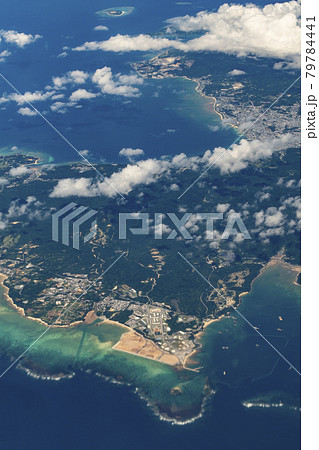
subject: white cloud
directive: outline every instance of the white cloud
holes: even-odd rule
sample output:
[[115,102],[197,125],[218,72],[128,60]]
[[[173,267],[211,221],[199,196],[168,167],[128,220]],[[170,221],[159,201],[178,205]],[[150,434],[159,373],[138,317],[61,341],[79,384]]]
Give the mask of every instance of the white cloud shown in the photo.
[[151,159],[139,162],[134,165],[130,164],[119,171],[112,174],[111,177],[107,178],[101,182],[93,182],[92,179],[83,178],[77,179],[64,179],[59,181],[50,195],[52,197],[58,197],[79,196],[88,197],[100,195],[110,197],[118,196],[118,192],[125,195],[132,191],[136,187],[140,185],[148,185],[155,182],[161,174],[165,171],[169,164],[168,162]]
[[271,207],[266,210],[264,221],[264,224],[268,227],[277,227],[282,225],[284,221],[284,216],[282,212],[274,207]]
[[[286,205],[283,205],[277,208],[275,207],[269,207],[264,211],[262,210],[254,214],[257,229],[253,230],[259,237],[264,243],[268,243],[270,237],[276,236],[280,236],[284,235],[285,231],[285,227],[292,228],[297,228],[298,226],[297,222],[291,220],[287,223],[287,216],[282,212],[286,209]],[[292,230],[289,231],[292,232]]]
[[18,109],[18,113],[21,115],[26,116],[36,116],[37,114],[36,112],[28,107],[22,107]]
[[54,102],[50,107],[50,108],[53,112],[57,112],[63,114],[67,112],[67,104],[63,102]]
[[213,152],[207,151],[204,156],[207,160],[209,164],[213,164],[215,168],[220,168],[221,173],[236,172],[246,168],[249,164],[270,157],[275,152],[287,149],[287,148],[292,147],[299,143],[299,137],[289,134],[278,137],[261,140],[250,140],[242,139],[239,144],[232,145],[231,149],[227,150],[221,147],[216,148]]
[[4,50],[0,52],[0,62],[5,62],[6,58],[11,55],[11,51],[10,53],[8,50]]
[[35,196],[29,196],[24,200],[15,200],[10,203],[8,210],[4,213],[0,212],[0,230],[4,229],[9,225],[11,221],[19,217],[27,215],[28,220],[37,219],[42,220],[48,217],[49,213],[47,209],[46,211],[42,208],[43,204],[37,200]]
[[4,230],[7,227],[8,223],[6,219],[3,214],[3,213],[0,212],[0,230]]
[[232,71],[228,72],[228,75],[233,76],[239,76],[247,74],[245,73],[247,72],[237,69],[233,69]]
[[284,234],[284,228],[282,227],[273,227],[275,228],[271,228],[261,231],[259,234],[259,236],[264,242],[265,243],[269,242],[269,237],[276,236],[283,236]]
[[225,204],[218,204],[216,207],[216,211],[221,213],[225,213],[228,209],[230,206],[231,205],[227,203]]
[[292,180],[288,180],[285,184],[287,188],[296,188],[300,187],[300,179],[298,183],[295,179],[290,179]]
[[240,56],[251,54],[264,57],[273,57],[285,59],[294,59],[300,55],[300,2],[290,0],[290,2],[270,4],[260,8],[254,4],[242,5],[235,5],[223,4],[216,13],[201,12],[194,16],[185,16],[169,20],[170,24],[182,31],[207,31],[205,35],[189,42],[194,49],[223,51],[227,53],[234,53]]
[[[164,176],[169,177],[171,170],[189,169],[194,171],[199,170],[203,171],[208,168],[215,162],[214,167],[219,169],[221,173],[232,172],[236,172],[245,168],[252,162],[269,157],[276,151],[283,150],[287,148],[296,141],[290,135],[284,135],[279,138],[268,139],[263,141],[254,140],[250,141],[242,140],[240,144],[234,145],[232,149],[225,152],[225,149],[217,148],[212,152],[208,150],[203,156],[196,156],[188,157],[183,153],[175,156],[171,159],[149,159],[130,164],[124,168],[113,174],[102,182],[97,182],[86,178],[60,180],[51,194],[52,197],[80,196],[84,196],[104,195],[108,197],[115,197],[118,192],[122,194],[127,194],[140,185],[147,185],[156,182],[160,176]],[[132,157],[131,153],[137,151],[141,155],[141,149],[122,149],[122,155],[126,153]],[[219,204],[218,208],[221,212],[225,211],[229,208],[229,204]],[[265,222],[265,217],[262,215],[260,223]],[[270,224],[271,219],[267,219],[267,224]],[[219,157],[218,162],[216,157]]]
[[83,178],[75,179],[68,178],[66,179],[59,180],[58,184],[54,187],[53,191],[50,195],[50,197],[62,197],[77,196],[90,197],[94,196],[99,195],[98,190],[92,186],[92,180],[87,178]]
[[79,151],[79,153],[80,155],[85,157],[89,156],[90,152],[88,149],[86,149]]
[[127,75],[123,75],[119,74],[117,78],[117,82],[120,84],[131,85],[141,85],[144,83],[144,79],[141,77],[135,74]]
[[27,45],[34,42],[40,38],[41,38],[41,36],[37,34],[36,35],[21,33],[18,32],[13,30],[5,30],[1,29],[0,32],[0,43],[2,38],[6,43],[11,44],[13,44],[21,48],[22,48]]
[[[81,101],[82,100],[87,100],[95,98],[100,94],[96,93],[93,93],[85,89],[81,88],[75,91],[70,95],[69,100],[68,102],[64,102],[58,101],[53,103],[50,107],[51,111],[56,112],[61,114],[65,114],[66,113],[68,108],[71,107],[81,107],[77,103]],[[58,96],[53,96],[56,98],[61,98]]]
[[258,194],[258,200],[261,202],[265,200],[268,200],[270,197],[270,193],[268,192],[262,192]]
[[11,218],[18,217],[27,213],[30,205],[35,203],[36,201],[36,197],[32,196],[28,196],[25,202],[22,203],[18,201],[15,201],[11,202],[10,206],[7,213],[7,218]]
[[25,166],[17,166],[19,167],[12,168],[10,169],[9,174],[9,175],[13,177],[26,175],[32,173],[32,170],[29,168]]
[[284,200],[282,205],[282,209],[285,209],[289,207],[291,208],[295,208],[296,210],[295,215],[296,213],[296,220],[297,218],[300,222],[301,216],[301,197],[299,196],[295,197],[289,197],[288,199]]
[[65,95],[61,93],[59,94],[54,95],[50,98],[53,100],[58,100],[64,98],[65,96]]
[[84,84],[87,80],[89,78],[89,74],[88,73],[81,70],[73,70],[75,71],[70,71],[66,74],[63,76],[58,76],[52,77],[53,84],[55,89],[60,89],[65,87],[65,85],[70,84]]
[[267,5],[262,8],[252,4],[242,5],[233,5],[225,4],[221,5],[217,12],[202,11],[195,16],[176,17],[168,20],[169,27],[186,32],[203,32],[202,36],[185,42],[159,37],[153,37],[142,34],[137,36],[121,35],[113,36],[108,40],[97,42],[87,42],[73,50],[79,51],[90,50],[98,50],[118,52],[129,51],[149,51],[166,49],[171,47],[183,51],[218,51],[239,56],[254,55],[261,57],[269,57],[281,59],[291,64],[299,65],[300,55],[300,2],[292,0],[288,2],[271,4]]
[[[257,227],[253,232],[257,234],[261,240],[265,243],[269,242],[269,238],[273,236],[281,236],[285,233],[292,233],[296,230],[300,230],[301,224],[301,200],[300,196],[295,197],[291,197],[281,200],[281,207],[270,207],[265,210],[261,210],[254,214],[256,227]],[[291,220],[291,213],[294,213],[295,218]],[[286,214],[289,214],[288,218]],[[289,215],[290,219],[288,220]]]
[[192,170],[197,170],[203,163],[206,164],[206,160],[205,163],[202,157],[188,157],[183,153],[177,155],[172,158],[171,165],[172,167],[177,169],[181,168],[185,169],[186,168]]
[[44,93],[40,91],[36,91],[34,92],[26,92],[23,94],[19,94],[15,93],[4,96],[2,98],[1,102],[3,102],[11,100],[17,103],[18,106],[23,105],[27,103],[34,103],[40,101],[45,101],[51,97],[54,93],[54,91],[49,91]]
[[174,184],[171,184],[170,189],[172,191],[176,191],[180,190],[180,188],[176,183],[172,183]]
[[95,26],[93,30],[96,31],[108,31],[108,27],[107,26],[99,25],[97,26]]
[[152,228],[152,232],[156,235],[160,236],[166,234],[170,234],[172,231],[172,229],[166,224],[162,222],[159,223],[154,226],[150,228]]
[[143,156],[144,155],[144,151],[142,149],[124,148],[119,152],[120,157],[121,156],[127,157],[131,162],[137,157]]
[[174,41],[164,38],[154,38],[147,35],[142,34],[137,36],[121,35],[112,36],[109,40],[105,41],[95,42],[87,42],[81,46],[74,48],[75,51],[98,50],[120,52],[136,51],[140,51],[161,50],[165,48],[173,47],[182,49],[186,49],[185,45],[179,41]]
[[300,67],[300,59],[299,57],[292,61],[280,61],[274,64],[273,68],[276,70],[292,70],[299,69]]
[[[110,67],[104,67],[97,70],[92,74],[81,70],[68,71],[65,75],[52,77],[53,85],[47,85],[44,91],[26,92],[23,94],[14,93],[10,94],[4,94],[0,99],[0,105],[8,103],[11,101],[15,102],[19,107],[28,104],[33,104],[36,102],[44,102],[50,100],[54,101],[50,106],[51,111],[56,112],[64,115],[70,107],[78,108],[83,107],[78,103],[82,100],[94,99],[103,93],[117,95],[127,97],[137,97],[141,95],[140,90],[134,85],[140,85],[144,82],[143,78],[135,74],[130,74],[124,75],[120,73],[113,75]],[[101,92],[95,92],[82,88],[77,89],[66,95],[67,88],[71,88],[80,85],[90,83],[92,86],[97,85]],[[25,116],[33,116],[37,114],[28,107],[18,109],[18,113]],[[68,95],[70,100],[59,101]]]
[[254,214],[256,226],[258,227],[258,226],[262,225],[269,228],[278,227],[284,225],[285,220],[285,216],[282,212],[283,208],[269,207],[264,211],[260,211]]
[[129,165],[118,172],[112,174],[109,179],[98,184],[98,188],[102,195],[113,197],[117,195],[112,186],[113,186],[122,194],[127,194],[130,192],[136,187],[140,185],[148,185],[155,182],[158,178],[164,172],[167,165],[164,161],[159,161],[155,159],[148,159],[137,163],[134,165]]
[[91,99],[97,97],[98,95],[98,94],[90,92],[84,89],[79,89],[77,90],[71,94],[70,99],[71,102],[77,102],[81,100]]
[[129,76],[121,75],[113,76],[112,72],[110,67],[105,66],[105,67],[96,70],[92,78],[93,83],[97,84],[103,93],[125,96],[126,97],[136,97],[140,95],[140,92],[138,88],[132,86],[133,84],[142,84],[141,78],[135,75]]

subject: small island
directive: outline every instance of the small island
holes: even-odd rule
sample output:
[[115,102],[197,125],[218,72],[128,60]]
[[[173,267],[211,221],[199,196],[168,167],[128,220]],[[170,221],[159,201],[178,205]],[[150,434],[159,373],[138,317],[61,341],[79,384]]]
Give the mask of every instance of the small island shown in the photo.
[[108,17],[106,16],[117,17],[124,16],[128,15],[132,13],[134,9],[134,7],[114,7],[106,9],[96,12],[96,14],[102,17]]

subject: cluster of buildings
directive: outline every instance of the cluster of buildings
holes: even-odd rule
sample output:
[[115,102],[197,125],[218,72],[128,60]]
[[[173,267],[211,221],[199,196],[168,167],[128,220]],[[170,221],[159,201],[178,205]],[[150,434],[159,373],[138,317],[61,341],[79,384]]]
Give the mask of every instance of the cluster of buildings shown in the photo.
[[[176,315],[167,305],[155,302],[142,303],[136,290],[124,284],[115,287],[107,293],[103,291],[101,280],[93,286],[87,275],[66,273],[62,275],[47,278],[42,269],[30,263],[26,265],[22,259],[13,260],[4,258],[0,263],[0,272],[8,276],[6,283],[10,290],[10,295],[16,305],[23,308],[29,316],[40,318],[48,323],[53,323],[60,316],[61,312],[67,310],[59,319],[57,324],[66,325],[84,318],[88,311],[94,310],[101,318],[112,315],[116,321],[117,314],[126,311],[127,315],[126,325],[152,340],[164,351],[174,354],[181,362],[195,348],[194,335],[198,329],[198,324],[194,319],[187,316]],[[174,324],[182,324],[183,331],[178,325],[176,330],[172,330],[169,324],[174,315]]]
[[133,63],[132,65],[137,72],[141,75],[145,77],[149,77],[159,79],[161,79],[175,76],[173,71],[178,70],[182,70],[183,68],[192,66],[193,62],[192,60],[187,60],[177,56],[171,56],[167,57],[156,57],[147,62],[143,62]]
[[40,318],[46,322],[51,323],[70,305],[74,303],[74,308],[70,308],[59,320],[59,324],[69,324],[83,317],[92,307],[94,301],[98,295],[102,295],[102,283],[98,282],[93,286],[87,275],[65,273],[61,276],[47,278],[41,268],[30,263],[26,265],[23,260],[14,260],[4,259],[0,261],[0,272],[8,276],[5,283],[10,289],[10,295],[16,305],[23,308],[29,316]]
[[[231,86],[230,89],[221,90],[221,92],[217,99],[216,107],[217,111],[221,113],[223,117],[223,123],[241,127],[247,138],[252,139],[259,139],[269,137],[280,137],[288,132],[298,137],[300,130],[299,125],[300,119],[300,105],[296,103],[292,105],[280,105],[280,107],[275,106],[269,110],[265,116],[261,117],[265,110],[266,106],[262,105],[255,105],[251,102],[243,104],[238,98],[238,94],[241,92],[242,88],[238,90],[238,87]],[[248,126],[258,118],[256,117],[260,117],[258,121],[250,129]],[[249,129],[245,132],[248,127]]]
[[[153,340],[161,349],[175,355],[182,361],[194,350],[195,346],[193,338],[195,330],[191,326],[191,321],[195,324],[197,329],[197,322],[194,322],[195,317],[182,316],[177,319],[177,322],[188,324],[188,328],[184,331],[180,330],[176,331],[172,331],[169,325],[170,320],[173,312],[167,306],[157,302],[149,303],[140,303],[135,300],[119,300],[110,295],[102,300],[95,304],[95,310],[101,314],[109,312],[113,313],[117,312],[128,311],[128,319],[124,324],[137,331],[146,337]],[[116,315],[113,315],[116,321]]]

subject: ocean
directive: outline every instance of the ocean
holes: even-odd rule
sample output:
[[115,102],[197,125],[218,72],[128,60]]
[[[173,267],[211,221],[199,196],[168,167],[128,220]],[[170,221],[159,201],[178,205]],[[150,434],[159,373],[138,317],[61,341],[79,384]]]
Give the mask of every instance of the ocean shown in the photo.
[[[118,327],[77,327],[50,331],[31,351],[29,365],[32,373],[61,375],[67,373],[74,376],[59,381],[38,379],[28,375],[24,370],[13,368],[0,381],[0,448],[14,450],[70,448],[102,450],[139,449],[172,449],[261,450],[298,449],[300,445],[300,380],[298,375],[235,314],[207,327],[202,338],[202,350],[197,356],[206,369],[185,379],[168,367],[128,355],[116,354],[111,348],[123,331]],[[53,81],[52,77],[77,69],[91,72],[106,65],[112,67],[115,73],[131,73],[130,62],[139,61],[144,56],[138,53],[118,54],[97,52],[87,53],[70,52],[67,58],[57,58],[65,46],[70,48],[88,41],[103,39],[103,32],[92,31],[96,25],[109,26],[106,35],[155,32],[162,28],[167,18],[219,7],[220,2],[208,0],[185,2],[133,0],[128,6],[136,7],[132,14],[119,18],[99,18],[95,12],[115,5],[109,1],[80,2],[73,0],[51,2],[12,0],[1,5],[0,29],[11,29],[44,36],[33,44],[13,53],[6,63],[0,63],[0,70],[21,92],[40,90]],[[142,97],[127,100],[110,96],[63,115],[48,113],[47,117],[79,150],[88,149],[94,159],[113,163],[124,162],[117,156],[122,147],[143,148],[146,157],[158,157],[180,153],[199,154],[208,148],[231,145],[236,135],[232,129],[211,131],[220,118],[211,111],[211,102],[196,93],[194,82],[181,79],[149,80],[141,87]],[[267,270],[255,281],[251,293],[243,297],[240,309],[299,370],[300,366],[300,288],[293,284],[295,274],[285,267],[275,266]],[[59,163],[78,160],[78,156],[38,117],[18,116],[16,104],[0,110],[0,149],[7,150],[15,146],[22,150],[46,154]],[[23,318],[8,306],[0,291],[0,372],[8,366],[11,355],[17,355],[44,330],[41,324]],[[206,382],[217,391],[208,398],[195,420],[183,425],[165,420],[165,406],[174,400],[176,408],[190,408],[199,402],[202,389]],[[182,383],[185,395],[172,400],[170,388]],[[0,80],[0,94],[11,93],[10,88]],[[246,401],[260,406],[247,408],[242,403]],[[162,409],[161,415],[154,407],[157,403]],[[261,6],[270,2],[258,1]],[[136,393],[136,385],[142,388]]]
[[[51,83],[53,76],[61,76],[71,70],[81,70],[93,73],[96,69],[106,66],[111,67],[113,74],[128,74],[133,70],[129,63],[142,60],[146,56],[139,52],[118,53],[108,52],[77,52],[70,50],[88,41],[107,39],[110,35],[155,32],[163,28],[166,19],[179,15],[194,14],[201,10],[218,8],[220,2],[215,1],[185,2],[135,0],[130,4],[136,8],[129,16],[101,18],[94,13],[112,5],[110,1],[79,2],[74,0],[49,2],[34,0],[31,5],[19,0],[1,4],[0,29],[13,29],[44,36],[25,48],[15,50],[5,63],[0,63],[0,72],[21,92],[41,90]],[[52,113],[47,109],[49,105],[36,104],[48,120],[79,150],[89,150],[92,159],[113,163],[124,162],[118,154],[123,147],[144,149],[145,157],[159,157],[165,155],[173,155],[183,152],[187,154],[202,154],[205,150],[220,146],[229,146],[237,136],[232,128],[216,131],[211,130],[220,119],[218,115],[214,114],[204,98],[195,92],[195,83],[185,80],[176,79],[172,80],[148,80],[139,88],[142,95],[136,99],[109,95],[84,104],[83,108],[70,108],[67,114]],[[0,131],[1,135],[0,150],[15,147],[25,151],[43,153],[52,157],[55,162],[75,161],[80,157],[39,117],[28,117],[17,114],[17,107],[13,102],[0,108]],[[1,79],[0,84],[0,94],[13,92],[11,88]],[[92,31],[96,25],[108,26],[108,31]],[[68,57],[58,57],[66,46]]]
[[[0,438],[1,448],[19,449],[66,448],[123,449],[129,447],[139,449],[211,448],[221,450],[243,450],[296,449],[300,448],[299,376],[235,314],[208,326],[202,338],[202,350],[197,356],[205,365],[205,370],[195,382],[201,382],[203,375],[216,389],[216,393],[209,397],[197,419],[183,425],[163,419],[154,409],[154,404],[136,391],[134,381],[150,391],[154,401],[169,402],[169,386],[176,384],[176,374],[166,366],[144,359],[119,354],[113,360],[116,372],[131,380],[131,386],[122,379],[115,381],[111,374],[113,365],[104,356],[112,350],[106,344],[103,351],[89,335],[83,343],[81,328],[51,330],[31,351],[33,360],[51,370],[68,366],[74,377],[57,381],[36,379],[28,375],[21,369],[12,369],[0,380],[0,393],[2,401],[0,416],[1,429]],[[240,312],[260,327],[268,339],[299,369],[300,365],[300,287],[293,284],[295,273],[280,264],[267,269],[255,281],[251,292],[243,297]],[[0,341],[2,350],[24,349],[33,333],[38,334],[43,326],[20,316],[10,308],[1,295],[0,310]],[[106,328],[99,333],[107,333],[103,340],[117,339],[122,331],[117,327]],[[10,360],[3,356],[0,361],[0,369],[5,370]],[[248,400],[260,406],[247,408],[242,403]],[[103,377],[95,375],[96,367],[105,372]],[[278,332],[279,315],[283,319],[280,326],[283,331]],[[229,327],[229,321],[237,321],[237,327]],[[191,401],[195,398],[190,395],[187,399]],[[64,343],[62,350],[60,338]]]

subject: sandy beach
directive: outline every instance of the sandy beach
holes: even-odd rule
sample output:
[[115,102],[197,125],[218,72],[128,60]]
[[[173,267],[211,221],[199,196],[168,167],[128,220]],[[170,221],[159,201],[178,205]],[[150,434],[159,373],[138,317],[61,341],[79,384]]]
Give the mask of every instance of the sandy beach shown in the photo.
[[20,315],[34,321],[36,321],[46,326],[50,326],[42,320],[38,318],[36,318],[30,317],[25,314],[25,310],[21,307],[17,306],[13,301],[11,297],[8,295],[9,291],[8,287],[4,284],[5,279],[8,278],[7,275],[0,273],[0,283],[1,285],[4,289],[4,296],[7,301],[11,307],[15,309]]
[[[115,325],[123,328],[127,331],[121,337],[119,341],[113,346],[113,349],[156,361],[173,366],[178,366],[182,362],[176,356],[162,350],[152,341],[145,338],[136,332],[131,328],[119,322],[104,318],[95,325],[99,326],[105,324]],[[8,276],[0,273],[0,283],[4,289],[4,295],[8,303],[22,316],[40,323],[46,326],[50,326],[60,328],[66,328],[85,323],[90,325],[100,318],[93,311],[89,311],[83,321],[77,321],[67,325],[50,325],[38,318],[27,316],[23,308],[16,305],[8,294],[9,290],[3,283]],[[250,291],[242,292],[239,296],[240,299],[251,291],[253,283],[268,268],[279,264],[296,273],[294,284],[301,286],[296,282],[301,271],[301,267],[293,265],[283,260],[284,255],[278,255],[271,258],[269,262],[262,268],[257,276],[251,283],[251,287]],[[219,316],[221,317],[204,320],[203,325],[203,329],[195,335],[195,341],[198,347],[187,356],[182,363],[182,367],[187,370],[198,371],[200,368],[195,368],[187,367],[187,364],[193,364],[196,362],[193,358],[201,348],[200,340],[206,328],[213,323],[225,317],[225,315]]]
[[175,356],[160,349],[156,344],[140,335],[134,331],[130,331],[123,334],[121,337],[120,341],[113,346],[113,349],[139,356],[159,362],[170,365],[175,366],[180,364],[179,359]]
[[[20,315],[26,318],[40,323],[43,325],[52,327],[57,328],[67,328],[76,326],[85,323],[89,324],[93,322],[98,318],[93,311],[89,311],[85,317],[84,321],[79,320],[67,325],[59,325],[57,324],[51,325],[39,318],[36,318],[26,315],[25,311],[23,308],[16,305],[8,294],[9,290],[7,286],[4,285],[4,282],[7,277],[7,275],[0,273],[0,283],[2,287],[3,285],[4,291],[4,296],[7,301],[11,307],[15,309]],[[107,319],[103,319],[99,324],[106,323],[110,323],[108,324],[120,326],[132,332],[132,329],[121,323]]]
[[[212,108],[212,112],[218,115],[219,116],[221,121],[225,120],[222,114],[222,113],[217,110],[218,105],[217,102],[217,98],[213,96],[205,94],[203,91],[201,84],[199,80],[195,78],[191,78],[186,76],[172,75],[171,74],[165,78],[178,78],[185,79],[192,82],[196,83],[196,86],[195,91],[203,97],[209,100],[213,100]],[[148,78],[135,67],[132,64],[132,66],[138,75],[145,79],[147,79]],[[235,129],[238,129],[238,126],[231,123],[227,123],[225,124]],[[158,57],[162,55],[158,55],[150,60],[158,58]]]

